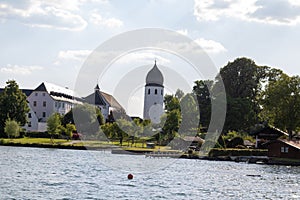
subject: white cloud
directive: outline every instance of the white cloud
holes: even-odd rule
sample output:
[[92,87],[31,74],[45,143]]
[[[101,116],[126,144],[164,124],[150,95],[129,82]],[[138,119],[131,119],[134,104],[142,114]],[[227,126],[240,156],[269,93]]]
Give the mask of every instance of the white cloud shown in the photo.
[[38,71],[43,69],[43,67],[39,66],[29,66],[19,65],[21,66],[17,65],[12,65],[8,64],[6,67],[2,67],[0,68],[0,72],[5,73],[19,75],[29,75],[33,73],[34,71]]
[[138,63],[142,64],[149,63],[153,63],[155,59],[160,65],[164,65],[171,62],[170,61],[170,60],[158,55],[157,53],[150,51],[146,51],[144,52],[134,52],[124,55],[117,60],[116,63],[119,64],[123,64]]
[[64,51],[60,51],[58,54],[58,58],[64,60],[69,60],[82,61],[87,58],[87,56],[91,54],[93,52],[90,50],[68,50]]
[[300,22],[300,5],[299,1],[295,0],[271,0],[273,1],[265,0],[247,0],[243,1],[239,0],[195,0],[194,10],[194,14],[197,18],[198,21],[215,21],[219,20],[224,17],[229,17],[247,21],[252,21],[262,23],[272,24],[279,25],[294,25]]
[[186,29],[180,29],[182,30],[177,30],[176,32],[186,36],[188,35],[188,30]]
[[42,1],[36,0],[28,1],[29,0],[16,3],[13,1],[3,1],[0,5],[0,19],[2,22],[8,20],[16,20],[26,25],[35,27],[52,28],[64,30],[74,31],[78,31],[83,30],[87,26],[87,22],[78,14],[75,11],[79,10],[79,6],[81,5],[83,1],[77,0],[57,1],[59,0],[49,1]]
[[110,28],[121,27],[123,24],[124,23],[120,20],[116,18],[104,18],[99,14],[95,12],[93,12],[90,17],[90,22],[96,25],[100,25],[105,26]]
[[225,52],[227,51],[225,47],[220,43],[212,40],[208,40],[201,38],[197,38],[199,39],[194,40],[197,44],[201,46],[205,52],[210,53],[216,53]]

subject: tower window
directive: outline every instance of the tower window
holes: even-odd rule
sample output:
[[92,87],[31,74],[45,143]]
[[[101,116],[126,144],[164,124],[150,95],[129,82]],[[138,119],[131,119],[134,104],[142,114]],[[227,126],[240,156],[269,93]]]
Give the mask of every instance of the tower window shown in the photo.
[[157,93],[157,89],[155,89],[155,96]]
[[46,107],[46,101],[43,101],[43,107]]
[[163,90],[161,90],[161,95],[163,95]]
[[150,94],[150,89],[148,89],[148,94]]

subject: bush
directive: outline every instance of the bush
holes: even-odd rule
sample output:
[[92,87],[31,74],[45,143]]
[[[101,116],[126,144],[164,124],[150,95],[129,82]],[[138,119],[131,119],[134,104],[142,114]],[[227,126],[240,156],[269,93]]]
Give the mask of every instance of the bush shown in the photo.
[[226,147],[229,148],[236,148],[238,146],[243,146],[244,144],[244,142],[242,138],[240,137],[234,137],[234,138],[227,142]]
[[[27,137],[36,138],[51,138],[51,135],[47,132],[28,132],[24,135]],[[60,137],[60,135],[53,135],[54,140],[55,139],[59,139]]]
[[267,150],[257,149],[211,149],[209,153],[209,157],[229,156],[266,156],[267,154]]
[[4,131],[10,139],[11,137],[15,138],[20,136],[20,125],[14,120],[9,119],[7,120],[6,120],[5,124]]

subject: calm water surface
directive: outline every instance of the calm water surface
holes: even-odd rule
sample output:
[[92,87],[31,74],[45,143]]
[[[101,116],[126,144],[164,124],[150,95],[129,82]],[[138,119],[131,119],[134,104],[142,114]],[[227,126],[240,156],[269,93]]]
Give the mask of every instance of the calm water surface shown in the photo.
[[[258,165],[241,163],[177,159],[152,159],[141,156],[113,155],[108,152],[49,149],[14,147],[8,147],[0,146],[0,199],[126,199],[250,199],[300,199],[300,167]],[[134,176],[134,180],[127,180],[127,175],[130,171]]]

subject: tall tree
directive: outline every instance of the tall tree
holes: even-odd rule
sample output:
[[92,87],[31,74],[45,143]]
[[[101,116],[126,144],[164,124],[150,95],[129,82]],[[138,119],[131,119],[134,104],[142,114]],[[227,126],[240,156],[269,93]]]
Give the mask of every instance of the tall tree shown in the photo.
[[197,80],[199,81],[195,81],[195,85],[193,87],[193,92],[196,96],[199,109],[198,109],[200,117],[199,124],[199,126],[206,127],[206,128],[209,126],[211,118],[211,96],[210,92],[212,88],[213,84],[213,81],[211,80]]
[[253,60],[246,58],[236,58],[233,62],[229,62],[225,67],[221,68],[219,75],[216,78],[217,83],[213,86],[218,88],[218,83],[222,79],[224,84],[227,98],[227,110],[225,123],[224,128],[224,132],[231,130],[239,131],[242,130],[246,130],[258,122],[258,116],[260,109],[258,100],[258,96],[262,88],[261,81],[265,79],[266,75],[266,71],[267,67],[263,67],[257,66]]
[[4,130],[5,122],[8,118],[12,120],[14,120],[22,126],[27,122],[27,113],[29,112],[29,108],[26,99],[27,98],[25,94],[20,90],[18,84],[13,80],[11,80],[6,82],[6,86],[3,91],[0,95],[0,135]]
[[267,121],[273,125],[277,127],[287,131],[291,137],[292,132],[296,130],[300,125],[300,76],[294,76],[290,77],[286,74],[282,74],[279,78],[269,82],[263,95],[262,102],[263,108],[262,117]]
[[197,134],[199,125],[199,117],[198,104],[197,104],[195,96],[189,93],[182,98],[180,102],[181,112],[181,116],[182,120],[180,125],[179,132],[181,134],[190,135],[194,136]]
[[166,112],[161,118],[161,125],[163,134],[160,134],[160,139],[162,139],[167,143],[173,139],[177,133],[179,129],[181,121],[180,102],[178,98],[173,95],[165,95],[164,100],[165,108]]
[[51,141],[55,135],[59,135],[61,130],[60,128],[61,126],[61,122],[60,115],[57,113],[53,113],[47,120],[47,131],[51,136]]

